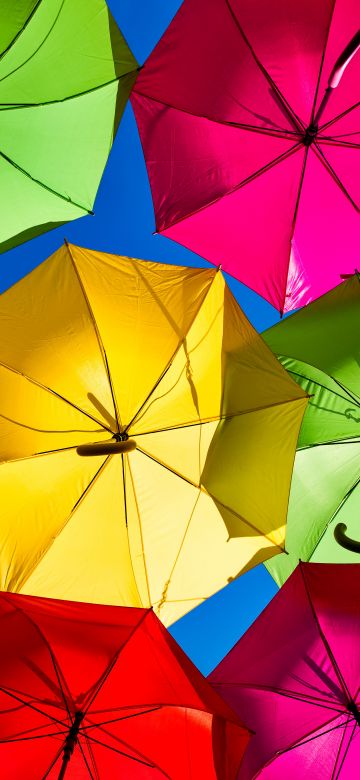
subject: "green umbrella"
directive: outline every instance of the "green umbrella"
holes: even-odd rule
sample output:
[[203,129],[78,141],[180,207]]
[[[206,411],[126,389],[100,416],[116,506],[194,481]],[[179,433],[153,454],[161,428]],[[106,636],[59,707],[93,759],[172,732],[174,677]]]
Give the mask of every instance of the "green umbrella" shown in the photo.
[[0,208],[1,212],[0,251],[4,251],[51,228],[92,212],[93,203],[119,121],[137,74],[138,65],[103,0],[0,0]]
[[287,555],[283,553],[265,564],[278,584],[283,584],[300,560],[323,562],[359,562],[356,544],[347,543],[354,550],[344,549],[338,542],[344,542],[344,527],[339,529],[340,522],[347,527],[347,535],[360,542],[360,275],[356,273],[330,292],[265,332],[264,338],[293,378],[311,395],[300,431],[290,496],[286,538]]

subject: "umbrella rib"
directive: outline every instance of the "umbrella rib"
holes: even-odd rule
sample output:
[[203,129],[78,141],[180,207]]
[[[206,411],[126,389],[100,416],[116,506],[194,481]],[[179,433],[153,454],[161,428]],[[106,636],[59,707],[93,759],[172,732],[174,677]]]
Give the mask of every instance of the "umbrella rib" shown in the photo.
[[345,681],[332,651],[329,643],[322,629],[313,603],[311,597],[310,590],[307,583],[304,571],[303,563],[300,560],[299,564],[300,570],[302,576],[304,587],[308,600],[313,617],[321,639],[330,661],[332,664],[339,682],[348,701],[351,701],[351,697]]
[[222,194],[215,197],[207,203],[172,221],[169,225],[165,225],[159,232],[163,232],[175,226],[219,202],[223,199],[232,195],[262,175],[270,170],[278,164],[282,162],[299,150],[303,148],[303,141],[298,141],[287,150],[269,162],[237,184]]
[[118,660],[123,650],[128,644],[132,637],[151,611],[153,610],[151,606],[150,608],[144,609],[142,615],[138,621],[133,627],[128,637],[125,642],[115,653],[113,657],[110,661],[107,667],[101,676],[95,689],[84,709],[84,716],[88,713],[89,709],[93,703]]
[[15,35],[8,45],[1,53],[0,58],[0,62],[14,45],[26,28],[43,0],[37,0],[37,1],[29,15],[26,19],[22,27]]
[[18,164],[2,151],[0,149],[0,156],[13,167],[33,182],[52,194],[64,201],[79,209],[83,212],[87,214],[93,215],[95,213],[93,211],[71,199],[71,198],[60,193],[56,190],[51,187],[30,174],[28,171]]
[[113,384],[106,352],[94,314],[92,307],[75,261],[73,253],[67,241],[65,241],[66,248],[83,295],[93,326],[106,373],[113,402],[116,422],[118,433],[120,430],[120,426],[121,420],[118,408]]
[[[18,604],[13,602],[11,598],[4,592],[2,598],[8,603],[10,607],[15,608],[35,629],[37,633],[38,633],[48,649],[58,682],[60,690],[70,721],[72,719],[65,693],[61,680],[61,678],[58,666],[58,662],[49,642],[43,632],[37,624],[23,608]],[[70,691],[64,679],[69,697],[72,698]]]
[[359,106],[360,106],[360,101],[358,101],[358,102],[354,104],[347,109],[342,112],[331,120],[323,125],[319,128],[319,132],[321,132],[334,124]]
[[49,777],[51,771],[60,757],[63,750],[63,745],[62,745],[57,752],[54,758],[51,762],[50,765],[45,773],[42,777],[41,780],[47,780],[45,779]]
[[282,307],[280,310],[280,318],[283,314],[283,309],[285,302],[289,271],[291,256],[291,246],[295,231],[300,201],[304,179],[309,150],[307,146],[305,150],[299,182],[297,196],[294,211],[291,229],[289,239],[289,250],[287,268],[284,290],[282,300]]
[[30,708],[52,721],[60,725],[67,731],[68,729],[68,724],[62,721],[46,712],[42,710],[38,707],[22,698],[16,694],[4,687],[0,685],[0,691],[19,702],[23,705]]
[[[139,527],[141,544],[142,558],[144,570],[146,585],[148,596],[148,601],[150,605],[151,603],[150,587],[145,553],[143,533],[141,520],[141,516],[138,504],[134,480],[129,457],[127,460],[129,472],[131,480],[134,498]],[[133,567],[132,559],[131,550],[130,555],[132,565]],[[134,574],[135,583],[136,579]]]
[[343,709],[338,709],[330,705],[329,699],[321,698],[304,693],[298,693],[277,687],[262,685],[255,685],[251,683],[231,682],[229,683],[216,680],[216,686],[227,687],[237,687],[259,691],[269,692],[278,695],[308,704],[321,707],[340,714],[339,715],[343,713]]
[[[350,747],[351,742],[358,724],[355,722],[353,728],[346,747],[340,764],[338,770],[336,769],[345,738],[346,734],[346,727],[344,730],[340,743],[335,762],[333,771],[330,780],[336,780],[340,777],[340,773],[345,761],[348,752]],[[349,717],[346,726],[350,723],[350,715]]]
[[34,734],[30,736],[16,737],[10,737],[5,739],[1,738],[0,740],[0,744],[17,743],[17,742],[30,741],[52,737],[59,737],[66,736],[69,730],[67,729],[63,731],[52,732],[39,735]]
[[336,136],[332,137],[328,136],[318,136],[317,141],[318,144],[322,144],[325,146],[333,146],[342,148],[355,149],[360,149],[360,144],[353,142],[343,141],[340,136],[338,139]]
[[[129,720],[133,718],[138,717],[160,710],[164,706],[172,706],[160,704],[148,709],[128,715],[124,715],[108,720],[92,723],[89,725],[82,726],[81,729],[83,733],[87,733],[89,729],[101,727],[108,725],[112,723],[116,723],[121,722],[125,720]],[[91,716],[94,717],[94,712]],[[32,739],[29,736],[28,739]]]
[[197,484],[190,479],[153,456],[145,450],[137,446],[137,451],[141,453],[158,464],[196,489],[200,492],[209,497],[217,504],[228,511],[253,530],[258,534],[265,537],[273,546],[279,549],[283,552],[286,552],[282,546],[278,545],[265,533],[252,524],[233,509],[229,507],[214,496],[201,485]]
[[213,417],[202,418],[198,421],[194,421],[187,423],[171,426],[165,428],[150,430],[133,435],[140,436],[144,436],[159,433],[183,429],[183,428],[194,427],[201,425],[209,424],[213,422],[219,422],[223,420],[230,420],[234,418],[284,405],[290,403],[294,403],[309,397],[306,393],[303,397],[296,397],[282,401],[275,402],[259,407],[255,407],[241,411],[236,412],[229,414],[220,414]]
[[[238,122],[222,119],[218,119],[205,114],[196,113],[180,107],[168,101],[150,96],[135,87],[134,94],[170,109],[181,113],[196,119],[201,119],[217,125],[258,133],[262,135],[267,135],[289,140],[293,137],[303,136],[302,130],[300,131],[271,127],[262,127],[257,125],[253,125],[243,122]],[[1,112],[1,104],[0,109]]]
[[21,109],[34,108],[60,104],[77,98],[82,97],[105,88],[139,72],[140,66],[106,82],[104,82],[88,89],[72,95],[65,96],[65,97],[42,102],[24,103],[4,103],[0,102],[0,111],[21,110]]
[[102,463],[80,496],[75,503],[55,537],[50,539],[48,545],[34,562],[30,569],[20,582],[19,587],[23,588],[26,583],[45,556],[57,538],[68,524],[72,518],[76,510],[89,493],[104,469],[113,456],[109,454]]
[[213,274],[213,277],[204,296],[201,300],[198,307],[194,313],[194,315],[189,324],[186,333],[177,344],[167,364],[159,377],[151,389],[143,402],[124,430],[127,432],[134,423],[145,406],[170,368],[185,339],[192,327],[212,287],[213,283],[220,269],[216,269]]
[[113,431],[108,426],[101,422],[95,417],[89,413],[85,411],[68,399],[63,396],[56,391],[43,384],[37,380],[7,364],[1,361],[0,362],[0,366],[24,378],[32,384],[47,392],[63,401],[70,406],[102,427],[103,429],[109,431],[112,435]]
[[[313,733],[316,731],[316,727],[306,735],[299,741],[294,742],[287,747],[278,750],[263,766],[254,776],[254,780],[260,777],[261,771],[276,761],[278,757],[319,738],[323,737],[323,736],[347,725],[347,721],[331,727],[319,733]],[[328,725],[338,719],[339,715],[322,725],[324,726]]]
[[[96,738],[91,735],[87,735],[87,738],[93,742],[103,747],[113,751],[129,759],[137,762],[152,769],[157,768],[168,780],[172,779],[159,766],[149,760],[147,761],[144,759],[133,756],[123,751]],[[123,744],[127,744],[120,740],[119,741]],[[127,747],[131,747],[130,745]]]
[[359,208],[351,196],[338,176],[320,147],[315,141],[313,146],[317,153],[317,157],[327,171],[354,208],[358,214],[360,210]]
[[312,124],[315,116],[316,103],[318,95],[325,57],[328,42],[336,3],[336,0],[333,0],[333,3],[330,15],[325,38],[323,49],[316,86],[311,114],[311,120],[310,124]]
[[295,126],[301,134],[305,127],[302,122],[281,92],[279,88],[261,62],[255,53],[255,52],[243,30],[238,19],[235,14],[229,0],[225,0],[227,6],[233,20],[252,56],[257,65],[270,86],[277,96],[282,106],[285,110],[290,120]]
[[96,774],[96,779],[95,776],[94,776],[90,767],[83,748],[81,741],[81,739],[78,739],[77,743],[79,747],[81,753],[86,767],[88,771],[91,780],[97,780],[98,777],[99,779],[99,774],[96,767],[94,757],[91,751],[89,746],[88,741],[85,735],[83,735],[89,751],[92,761],[95,766]]
[[[327,387],[321,383],[314,379],[312,379],[300,373],[290,369],[286,369],[289,373],[312,383],[332,394],[347,402],[349,401],[349,398],[346,398],[339,393]],[[336,378],[329,374],[330,379],[348,393],[349,397],[353,400],[356,405],[360,406],[360,400],[355,398]],[[311,366],[316,370],[318,370],[315,366]],[[311,364],[306,364],[310,366]]]

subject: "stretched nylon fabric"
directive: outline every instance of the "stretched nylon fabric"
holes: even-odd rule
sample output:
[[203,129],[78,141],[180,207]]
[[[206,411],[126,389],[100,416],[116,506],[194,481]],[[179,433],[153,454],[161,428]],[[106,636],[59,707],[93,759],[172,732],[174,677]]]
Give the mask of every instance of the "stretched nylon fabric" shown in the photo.
[[293,378],[310,396],[300,433],[291,488],[286,539],[287,555],[283,554],[268,564],[268,569],[278,584],[282,584],[297,564],[298,559],[328,562],[342,562],[357,561],[359,556],[342,548],[334,539],[334,528],[340,521],[347,525],[349,536],[359,540],[360,481],[360,389],[358,337],[360,325],[360,278],[355,274],[327,294],[265,333],[264,338]]
[[325,108],[315,140],[309,147],[304,144],[305,130],[311,123],[323,97],[334,63],[360,27],[360,8],[357,0],[324,0],[287,3],[278,0],[185,0],[169,27],[143,67],[131,98],[138,125],[153,195],[157,230],[212,261],[263,296],[282,312],[303,306],[339,283],[339,274],[353,271],[357,263],[359,236],[359,138],[360,56],[354,57]]
[[16,3],[4,2],[0,10],[0,206],[1,210],[0,247],[2,251],[55,226],[91,212],[97,190],[118,124],[137,73],[137,63],[111,16],[104,0],[22,0]]
[[238,780],[250,780],[255,777],[264,780],[300,780],[308,776],[318,780],[351,780],[356,777],[359,758],[358,732],[359,726],[359,619],[360,565],[301,564],[251,627],[209,677],[210,682],[237,713],[246,713],[247,724],[255,731],[238,774]]
[[[152,606],[165,623],[171,623],[246,569],[283,550],[289,488],[298,432],[307,400],[305,392],[293,382],[242,313],[219,272],[157,264],[97,252],[67,245],[0,297],[1,455],[0,587],[4,590],[86,601],[139,606]],[[85,458],[76,454],[77,445],[105,441],[124,431],[137,442],[135,452]]]
[[1,643],[0,684],[0,752],[3,775],[10,780],[25,777],[34,780],[44,777],[58,778],[62,763],[65,741],[77,712],[83,712],[78,738],[65,773],[69,779],[124,777],[134,780],[160,779],[166,777],[180,780],[203,776],[212,780],[236,780],[237,769],[248,741],[248,732],[228,707],[213,690],[152,613],[143,609],[107,607],[0,593],[0,627],[7,640]]

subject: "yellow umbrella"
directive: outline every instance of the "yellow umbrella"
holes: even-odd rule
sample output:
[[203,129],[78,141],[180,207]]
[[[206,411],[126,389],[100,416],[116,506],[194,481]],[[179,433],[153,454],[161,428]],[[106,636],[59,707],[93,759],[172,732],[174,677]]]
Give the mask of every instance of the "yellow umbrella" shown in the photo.
[[307,399],[302,389],[294,383],[244,316],[219,272],[139,261],[66,245],[0,297],[0,588],[35,595],[116,604],[152,606],[165,623],[171,623],[243,571],[283,550],[289,487],[298,432]]

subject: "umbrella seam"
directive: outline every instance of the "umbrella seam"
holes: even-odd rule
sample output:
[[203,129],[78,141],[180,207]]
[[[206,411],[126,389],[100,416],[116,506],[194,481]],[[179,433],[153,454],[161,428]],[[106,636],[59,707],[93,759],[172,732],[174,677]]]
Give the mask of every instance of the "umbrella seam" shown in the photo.
[[207,209],[216,204],[227,197],[230,197],[248,184],[260,177],[262,174],[266,173],[280,163],[284,161],[304,147],[302,141],[297,141],[294,145],[280,155],[269,162],[224,193],[217,196],[205,204],[174,220],[157,231],[161,234]]
[[199,491],[208,496],[214,501],[215,505],[218,504],[228,511],[253,530],[254,530],[260,535],[264,537],[275,547],[279,549],[283,552],[285,552],[285,548],[277,544],[265,533],[252,524],[237,512],[229,507],[214,496],[201,485],[198,485],[188,478],[159,460],[146,451],[141,448],[137,447],[137,451],[149,458],[167,470],[174,475],[180,478]]
[[303,563],[300,560],[299,564],[300,572],[302,577],[304,588],[306,593],[313,617],[321,639],[330,661],[334,669],[347,700],[351,700],[350,694],[335,657],[332,651],[329,643],[322,629],[310,594],[310,590],[305,576]]
[[[128,457],[127,461],[133,492],[137,516],[140,535],[141,546],[143,567],[145,578],[146,585],[148,596],[148,600],[150,604],[152,603],[150,591],[150,586],[145,553],[144,541],[142,525],[141,521],[141,517],[136,494],[134,479],[131,467],[130,460]],[[130,538],[129,541],[129,546],[131,562],[132,562],[132,555],[130,543]],[[134,575],[135,580],[136,582],[135,573]]]
[[334,124],[348,114],[355,109],[360,105],[360,101],[357,102],[350,107],[346,109],[331,120],[324,124],[325,125],[320,126],[319,131],[320,132]]
[[26,19],[21,29],[16,33],[14,37],[5,49],[1,52],[0,57],[0,61],[2,60],[15,44],[30,22],[41,4],[42,0],[37,0],[35,5]]
[[322,164],[325,169],[339,188],[343,193],[354,208],[358,214],[360,209],[342,182],[334,169],[327,158],[319,145],[315,141],[313,145],[314,153],[316,154],[317,158]]
[[68,95],[64,97],[47,101],[28,103],[6,103],[0,102],[0,115],[2,111],[20,110],[30,108],[44,107],[58,104],[82,97],[105,88],[122,80],[130,76],[135,76],[138,72],[140,68],[135,68],[115,78],[97,85],[81,92],[72,95]]
[[92,415],[79,407],[71,401],[60,394],[56,391],[47,386],[35,379],[15,368],[5,363],[0,360],[0,366],[24,378],[31,383],[55,396],[78,411],[82,414],[90,419],[99,425],[105,430],[112,434],[114,432],[100,421]]
[[29,572],[23,577],[18,585],[20,591],[22,590],[36,569],[52,547],[56,542],[57,539],[70,522],[75,512],[79,506],[86,497],[96,482],[101,473],[113,456],[108,455],[103,462],[77,500],[66,518],[54,537],[50,539],[46,547],[36,559],[31,567]]
[[[9,597],[6,591],[2,593],[2,597],[7,603],[18,611],[24,617],[28,620],[38,633],[48,649],[55,672],[58,682],[61,694],[69,717],[71,722],[71,715],[63,686],[61,682],[60,671],[61,667],[51,647],[49,640],[35,621],[22,607],[11,599]],[[64,681],[67,691],[67,693],[71,699],[72,703],[74,703],[64,675],[63,683]]]
[[314,119],[316,105],[320,84],[326,52],[329,39],[330,31],[332,24],[336,3],[336,0],[333,0],[333,3],[326,32],[320,65],[318,75],[311,114],[311,119],[310,124],[312,124]]
[[284,312],[284,307],[287,295],[287,291],[289,272],[291,258],[292,244],[296,227],[297,218],[304,179],[308,157],[309,148],[306,146],[299,180],[297,196],[294,210],[292,223],[289,238],[289,249],[287,265],[287,269],[285,277],[285,282],[280,313],[280,317],[282,317]]
[[84,716],[86,716],[91,706],[101,690],[103,686],[117,662],[122,652],[145,619],[148,617],[149,613],[152,613],[152,607],[144,610],[138,621],[133,627],[129,635],[124,643],[114,654],[108,665],[101,676],[98,682],[97,687],[91,696],[84,709]]
[[[130,562],[137,593],[140,603],[142,602],[135,574],[130,543],[130,537],[128,527],[127,495],[126,492],[126,479],[124,458],[124,454],[122,452],[121,456],[122,462],[123,486],[124,507],[125,513],[126,530],[126,534],[128,545],[128,549]],[[149,588],[147,588],[148,592],[148,599],[150,605],[151,603]],[[147,571],[145,571],[145,576],[147,581]],[[133,485],[133,492],[135,497],[135,491]],[[128,467],[130,470],[130,464],[128,461]],[[142,534],[140,530],[140,534],[142,538]],[[144,561],[144,554],[143,556],[143,563]],[[132,479],[131,474],[130,477]],[[144,567],[145,570],[145,564]]]
[[48,185],[33,176],[26,170],[18,164],[2,151],[0,149],[0,156],[15,169],[33,182],[52,194],[75,207],[79,209],[83,212],[87,214],[93,215],[94,213],[92,210],[74,201],[68,196],[66,196],[58,192]]
[[149,392],[143,403],[140,406],[130,421],[126,426],[125,431],[128,431],[134,424],[138,416],[143,409],[170,368],[182,346],[184,341],[188,335],[208,296],[212,288],[212,286],[217,276],[218,270],[214,270],[212,278],[205,293],[200,302],[198,307],[194,313],[193,317],[189,323],[186,332],[178,342],[167,364],[163,370],[159,378]]
[[102,339],[101,334],[96,321],[93,310],[84,285],[72,251],[67,241],[65,239],[65,245],[83,295],[93,326],[98,344],[99,349],[103,362],[108,380],[111,395],[113,400],[114,410],[118,433],[120,430],[121,419],[118,407],[114,388],[112,380],[106,352]]
[[257,56],[250,42],[245,34],[239,21],[231,5],[229,0],[225,0],[227,6],[232,18],[244,41],[252,55],[253,58],[261,72],[282,104],[282,106],[286,111],[290,120],[298,128],[301,134],[301,129],[305,129],[303,123],[297,115],[284,96],[277,85],[272,78]]
[[[144,98],[151,103],[156,103],[172,110],[177,111],[193,118],[207,121],[221,126],[253,132],[282,138],[284,140],[292,140],[292,136],[303,136],[302,130],[297,131],[271,127],[267,128],[256,125],[250,125],[246,123],[238,122],[222,119],[218,119],[205,114],[195,113],[184,108],[175,105],[166,100],[152,97],[141,91],[135,86],[133,90],[134,95],[138,95],[140,98]],[[133,108],[135,116],[137,115]],[[1,111],[1,103],[0,108]]]

